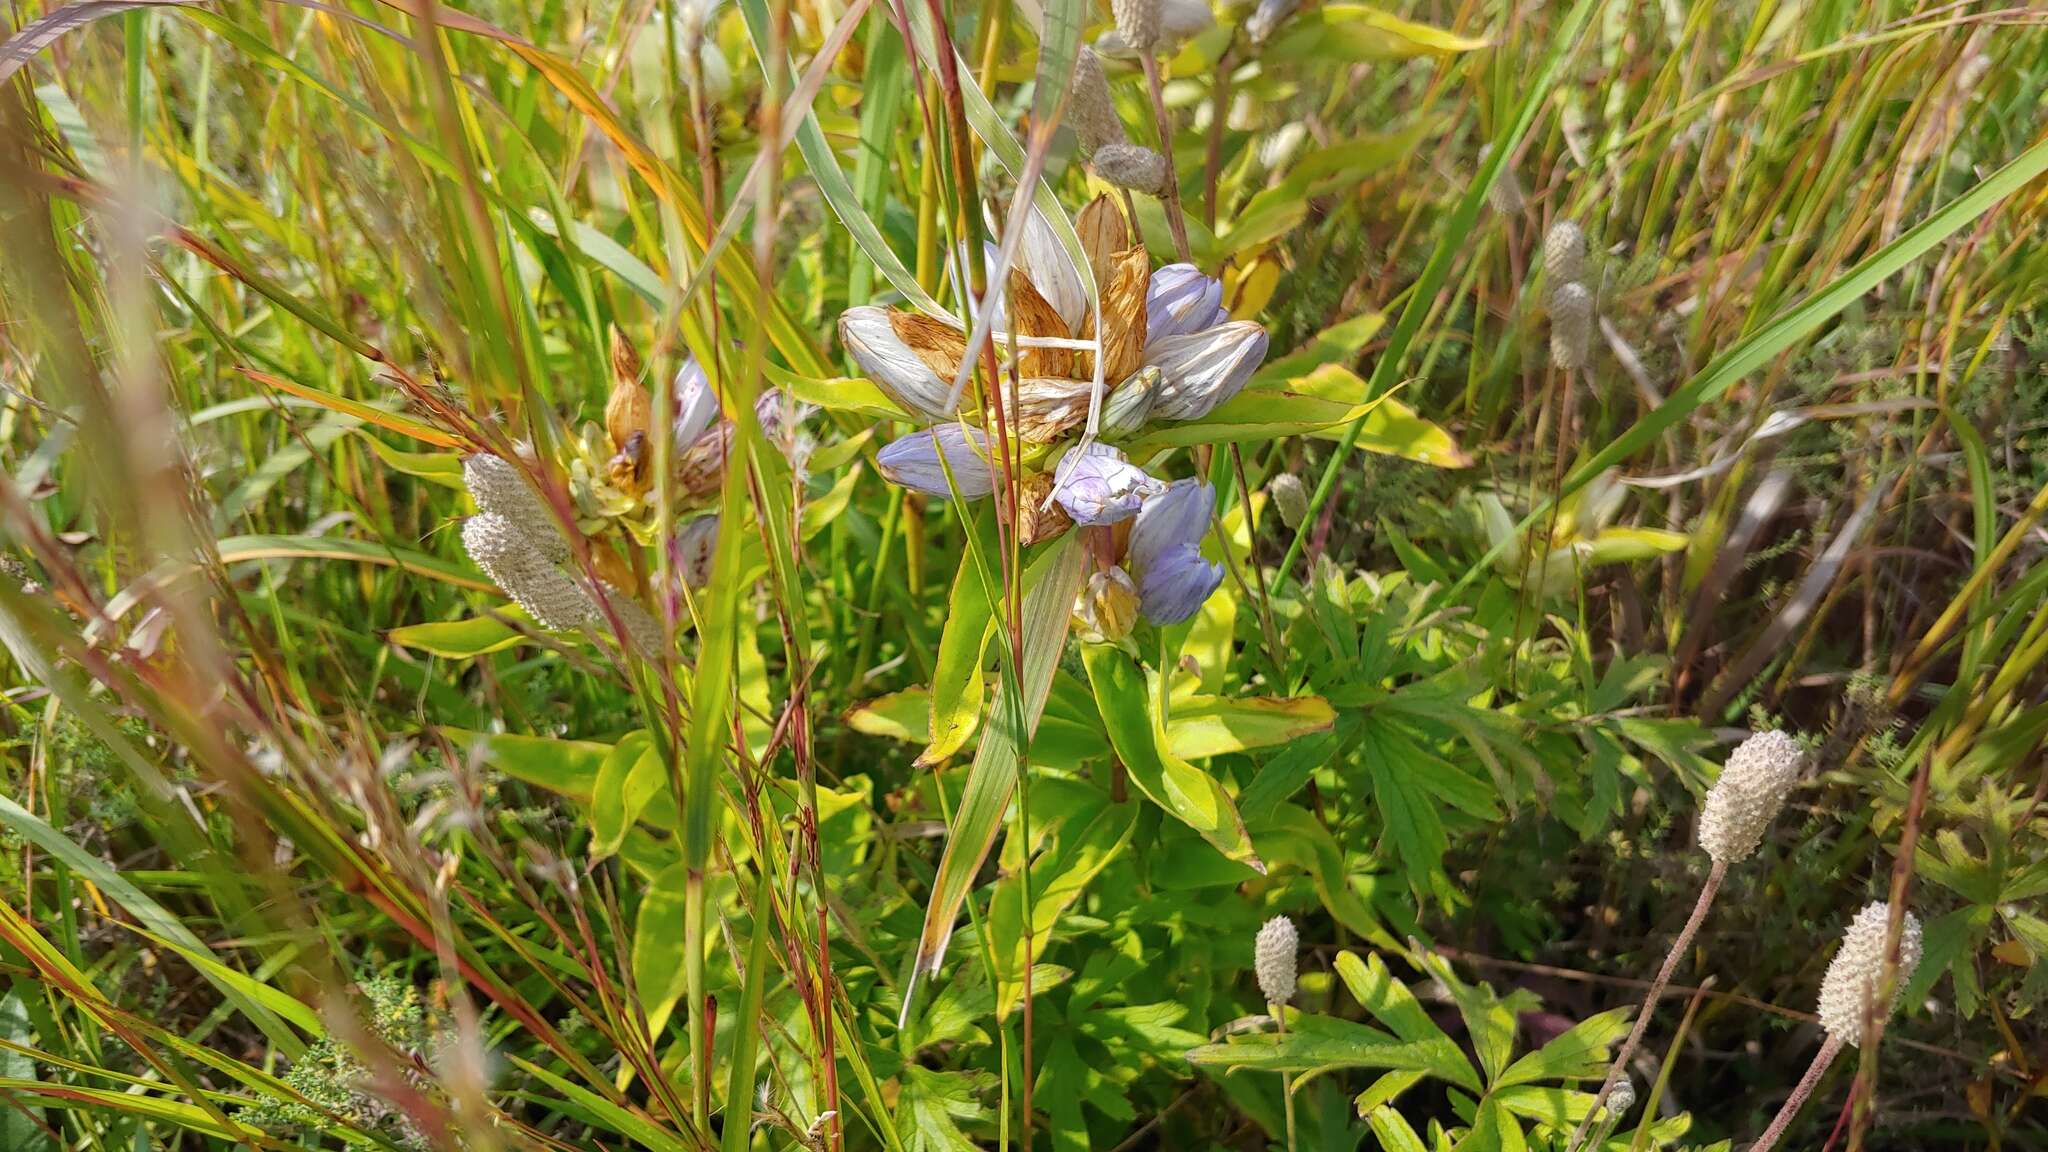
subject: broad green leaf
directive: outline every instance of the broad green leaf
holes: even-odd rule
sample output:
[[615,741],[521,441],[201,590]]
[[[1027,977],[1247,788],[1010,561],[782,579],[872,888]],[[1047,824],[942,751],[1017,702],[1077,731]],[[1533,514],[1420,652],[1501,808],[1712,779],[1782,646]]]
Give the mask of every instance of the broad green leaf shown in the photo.
[[496,734],[469,732],[445,727],[441,730],[458,748],[481,744],[487,765],[505,774],[579,801],[588,802],[594,794],[599,771],[612,746],[601,743],[512,734]]
[[1404,1118],[1392,1108],[1383,1105],[1372,1108],[1365,1117],[1383,1152],[1428,1152],[1428,1148]]
[[617,853],[627,831],[656,796],[666,791],[667,778],[665,769],[654,743],[646,731],[636,731],[623,737],[605,758],[599,769],[590,806],[593,835],[590,851],[593,859],[602,859]]
[[636,915],[631,957],[636,989],[646,1015],[650,1034],[659,1037],[677,1002],[685,990],[684,935],[686,866],[679,861],[656,876],[644,892]]
[[1684,550],[1692,538],[1688,534],[1660,529],[1622,527],[1601,530],[1592,540],[1585,553],[1585,561],[1595,565],[1638,561]]
[[404,474],[413,476],[447,488],[465,490],[462,469],[462,456],[453,452],[424,453],[402,450],[389,445],[379,438],[364,431],[362,437],[386,466]]
[[1101,716],[1117,755],[1127,768],[1131,782],[1152,801],[1197,832],[1226,857],[1263,872],[1266,867],[1258,857],[1230,795],[1215,778],[1170,752],[1157,710],[1157,695],[1148,688],[1147,677],[1124,651],[1110,644],[1083,644],[1082,655]]
[[[1088,883],[1123,850],[1137,821],[1137,804],[1109,804],[1105,796],[1077,819],[1071,816],[1058,832],[1056,844],[1033,860],[1030,869],[1030,957],[1044,956],[1060,916],[1082,895]],[[1022,877],[1012,874],[1000,880],[990,903],[989,924],[995,938],[994,962],[1000,984],[995,1007],[998,1018],[1006,1018],[1022,999],[1022,975],[1026,954]],[[1044,988],[1034,984],[1034,994],[1043,994]]]
[[982,1118],[987,1112],[978,1094],[992,1083],[995,1077],[983,1071],[941,1072],[911,1064],[903,1069],[900,1098],[895,1120],[896,1129],[907,1152],[978,1152],[979,1146],[961,1130],[958,1123]]
[[774,382],[797,399],[830,411],[845,412],[868,417],[899,420],[910,419],[909,415],[868,379],[857,377],[839,377],[828,379],[817,379],[771,369],[769,376]]
[[912,688],[878,697],[856,706],[845,713],[844,720],[851,729],[862,734],[883,737],[904,742],[922,742],[928,738],[931,709],[929,691],[922,688]]
[[1221,1069],[1301,1072],[1347,1068],[1397,1069],[1430,1072],[1464,1064],[1456,1044],[1445,1037],[1419,1041],[1401,1041],[1369,1026],[1336,1018],[1290,1012],[1287,1033],[1258,1033],[1234,1036],[1225,1042],[1199,1046],[1187,1052],[1187,1059],[1198,1066]]
[[1403,58],[1428,54],[1449,54],[1473,51],[1486,46],[1487,42],[1409,20],[1361,4],[1334,3],[1298,12],[1264,53],[1268,61],[1312,61],[1341,62]]
[[1354,890],[1344,855],[1331,832],[1314,815],[1295,805],[1277,804],[1250,826],[1256,830],[1255,838],[1269,867],[1295,866],[1309,875],[1326,910],[1348,929],[1382,948],[1398,949],[1399,943],[1383,924],[1370,905]]
[[[964,561],[957,570],[949,596],[947,615],[934,665],[929,718],[930,744],[917,761],[924,766],[942,762],[963,749],[976,730],[984,696],[984,672],[987,648],[996,627],[989,593],[978,565]],[[969,527],[991,542],[994,534],[981,529],[992,524],[990,514],[983,514]]]
[[1196,696],[1175,699],[1166,729],[1170,754],[1190,760],[1284,744],[1314,732],[1329,730],[1336,716],[1326,700],[1312,696],[1292,698]]
[[385,636],[394,643],[450,659],[468,659],[513,647],[527,640],[526,635],[505,622],[505,618],[528,621],[526,614],[515,605],[509,605],[490,615],[471,617],[463,620],[425,623],[392,628]]

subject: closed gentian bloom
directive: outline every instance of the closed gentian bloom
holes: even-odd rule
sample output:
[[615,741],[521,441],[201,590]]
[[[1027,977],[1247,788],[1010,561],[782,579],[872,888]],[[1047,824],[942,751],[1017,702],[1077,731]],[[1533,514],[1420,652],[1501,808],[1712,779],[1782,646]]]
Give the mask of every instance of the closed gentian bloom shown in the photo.
[[1146,362],[1160,368],[1162,379],[1151,415],[1154,420],[1185,421],[1199,419],[1238,393],[1262,363],[1268,347],[1268,337],[1262,326],[1248,321],[1231,321],[1193,333],[1164,337],[1146,347]]
[[1222,305],[1222,282],[1202,273],[1193,264],[1175,263],[1158,268],[1152,275],[1146,300],[1148,345],[1165,337],[1191,334],[1213,327],[1229,317]]
[[1107,444],[1094,443],[1066,454],[1056,470],[1055,498],[1076,524],[1085,526],[1115,524],[1136,515],[1146,498],[1162,492],[1165,486],[1128,461],[1123,452]]
[[[995,482],[984,433],[955,423],[945,423],[898,439],[881,449],[876,458],[885,477],[896,484],[927,495],[946,496],[956,489],[962,498],[971,500],[990,496]],[[948,480],[947,469],[951,470],[951,484]]]
[[1178,624],[1192,617],[1220,585],[1224,574],[1222,565],[1207,561],[1193,545],[1181,544],[1172,547],[1145,567],[1139,577],[1140,612],[1157,625]]
[[1164,491],[1146,501],[1134,523],[1126,557],[1137,577],[1142,615],[1157,624],[1176,624],[1191,617],[1222,582],[1223,566],[1204,560],[1198,545],[1208,526],[1215,500],[1214,490],[1203,480],[1187,478],[1170,483]]
[[951,413],[947,403],[953,389],[950,372],[943,376],[934,366],[949,361],[956,367],[964,353],[965,337],[928,318],[874,306],[857,306],[842,313],[839,324],[842,344],[876,386],[914,417],[930,421],[944,420]]
[[693,357],[687,359],[675,375],[672,386],[676,415],[673,427],[675,450],[679,452],[686,451],[708,431],[720,416],[720,404],[705,372]]

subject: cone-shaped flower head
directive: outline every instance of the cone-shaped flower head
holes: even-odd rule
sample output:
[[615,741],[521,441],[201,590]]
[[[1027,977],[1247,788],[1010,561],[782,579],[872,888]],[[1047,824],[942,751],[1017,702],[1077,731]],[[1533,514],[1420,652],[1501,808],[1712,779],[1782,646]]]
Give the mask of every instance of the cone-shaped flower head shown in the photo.
[[1081,46],[1075,59],[1067,118],[1077,134],[1084,152],[1090,154],[1106,146],[1127,143],[1125,128],[1115,108],[1099,57],[1089,47]]
[[1297,929],[1289,917],[1282,915],[1267,920],[1257,934],[1255,948],[1255,970],[1261,993],[1270,1005],[1284,1005],[1292,1000],[1296,991],[1298,939]]
[[1573,282],[1556,286],[1550,298],[1550,354],[1554,366],[1565,371],[1577,370],[1585,365],[1590,347],[1594,313],[1591,292],[1581,283]]
[[1753,734],[1733,752],[1708,794],[1701,813],[1698,836],[1701,848],[1716,862],[1733,865],[1753,855],[1771,821],[1775,818],[1804,766],[1804,752],[1793,738],[1780,730]]
[[473,562],[539,625],[550,630],[574,629],[586,621],[592,608],[583,588],[510,519],[498,513],[484,512],[464,522],[463,543]]
[[1301,478],[1293,473],[1281,473],[1268,482],[1267,491],[1285,526],[1291,530],[1298,529],[1307,516],[1309,509],[1309,496],[1305,485]]
[[1144,500],[1163,491],[1165,486],[1130,462],[1119,449],[1097,442],[1065,454],[1055,472],[1055,499],[1076,524],[1086,526],[1114,524],[1137,515]]
[[1625,1073],[1616,1083],[1609,1094],[1606,1105],[1608,1116],[1618,1118],[1624,1116],[1631,1110],[1636,1102],[1636,1091],[1632,1081]]
[[1228,313],[1222,304],[1223,286],[1220,280],[1203,274],[1192,264],[1176,263],[1161,267],[1153,273],[1146,301],[1148,344],[1169,336],[1186,335],[1206,330],[1228,320]]
[[1169,176],[1167,162],[1161,154],[1144,146],[1127,143],[1110,143],[1096,150],[1091,159],[1097,175],[1112,186],[1157,197],[1165,192]]
[[1559,220],[1550,227],[1545,237],[1543,252],[1545,276],[1553,293],[1562,285],[1581,282],[1584,277],[1584,263],[1586,251],[1586,238],[1580,226],[1571,220]]
[[[1859,912],[1845,932],[1840,946],[1825,975],[1817,1009],[1822,1026],[1830,1036],[1854,1047],[1863,1041],[1866,1012],[1876,1000],[1883,979],[1890,912],[1889,903],[1873,902]],[[1922,952],[1922,928],[1916,916],[1906,912],[1899,941],[1898,962],[1889,1001],[1877,1006],[1875,1018],[1889,1017],[1919,963]]]
[[1129,575],[1119,565],[1093,573],[1077,600],[1075,612],[1083,628],[1084,638],[1096,641],[1119,641],[1128,636],[1134,627],[1139,613],[1139,594]]
[[1200,479],[1186,478],[1167,485],[1165,490],[1145,501],[1135,519],[1126,557],[1137,578],[1142,615],[1156,624],[1169,625],[1190,619],[1221,583],[1224,573],[1221,565],[1205,560],[1198,547],[1213,511],[1214,490]]
[[[897,439],[879,451],[876,458],[884,476],[896,484],[927,495],[946,496],[956,489],[964,499],[975,500],[991,495],[995,483],[985,435],[979,430],[965,427],[957,423],[945,423]],[[951,484],[946,474],[951,471]]]
[[1146,361],[1160,368],[1163,378],[1152,413],[1154,419],[1182,421],[1201,419],[1241,390],[1264,360],[1269,338],[1260,324],[1234,320],[1186,335],[1164,337],[1145,348]]
[[678,453],[686,451],[700,439],[720,417],[720,403],[706,373],[693,357],[685,360],[673,379],[672,393],[676,414],[673,426],[674,446]]
[[513,463],[494,455],[479,453],[465,458],[463,466],[465,484],[480,511],[498,516],[527,538],[528,547],[537,550],[553,563],[565,560],[571,552],[568,542],[562,535],[555,516]]

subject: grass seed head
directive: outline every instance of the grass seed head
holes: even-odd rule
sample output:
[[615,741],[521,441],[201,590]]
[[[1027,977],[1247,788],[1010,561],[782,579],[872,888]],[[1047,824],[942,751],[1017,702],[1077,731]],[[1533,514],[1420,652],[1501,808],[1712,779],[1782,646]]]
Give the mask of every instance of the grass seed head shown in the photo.
[[[1860,911],[1843,934],[1842,942],[1825,975],[1817,1009],[1822,1026],[1830,1036],[1852,1046],[1861,1046],[1868,1007],[1876,1000],[1884,972],[1890,910],[1888,902],[1872,902]],[[1918,917],[1906,912],[1899,940],[1898,961],[1889,1001],[1878,1007],[1877,1018],[1889,1017],[1917,967],[1922,953],[1922,931]]]
[[1717,862],[1730,865],[1746,859],[1756,851],[1770,822],[1776,817],[1803,768],[1806,753],[1792,737],[1778,730],[1753,734],[1734,751],[1707,796],[1700,816],[1699,845]]

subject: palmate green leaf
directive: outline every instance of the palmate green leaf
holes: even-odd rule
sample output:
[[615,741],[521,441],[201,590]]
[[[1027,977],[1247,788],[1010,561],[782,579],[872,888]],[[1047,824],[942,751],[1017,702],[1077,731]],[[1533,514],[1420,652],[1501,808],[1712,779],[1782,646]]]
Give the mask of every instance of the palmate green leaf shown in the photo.
[[1519,1058],[1494,1080],[1492,1087],[1498,1088],[1549,1080],[1580,1080],[1603,1076],[1607,1068],[1609,1049],[1628,1033],[1630,1009],[1622,1007],[1598,1014],[1580,1022],[1539,1049]]
[[1397,59],[1423,55],[1444,55],[1476,50],[1487,46],[1487,40],[1463,36],[1425,24],[1410,21],[1362,4],[1332,3],[1297,13],[1288,23],[1283,33],[1266,48],[1266,59],[1277,61],[1309,61],[1350,62],[1360,60]]
[[1254,849],[1232,798],[1216,779],[1169,751],[1157,707],[1157,695],[1148,689],[1147,676],[1123,650],[1111,644],[1083,644],[1082,656],[1101,716],[1115,751],[1126,767],[1131,782],[1152,801],[1197,832],[1226,857],[1263,872],[1266,868]]
[[978,1152],[978,1145],[959,1129],[959,1121],[977,1119],[985,1114],[978,1095],[994,1081],[994,1076],[982,1071],[940,1072],[912,1064],[904,1067],[895,1124],[904,1148],[912,1152]]
[[[1029,957],[1044,956],[1060,916],[1081,896],[1090,882],[1123,851],[1136,825],[1138,805],[1109,803],[1106,795],[1097,794],[1093,803],[1064,818],[1054,844],[1031,862],[1029,877],[1031,899]],[[1006,1018],[1022,999],[1022,973],[1027,954],[1022,876],[1012,873],[999,880],[991,900],[988,924],[994,940],[993,962],[999,984],[995,1006],[997,1017]],[[1044,986],[1034,983],[1034,994],[1043,994]],[[1032,807],[1039,808],[1035,792]]]
[[[1022,709],[1009,708],[1000,689],[991,697],[989,721],[969,771],[967,783],[954,817],[928,902],[910,986],[905,989],[902,1010],[906,1018],[914,999],[916,973],[935,972],[943,959],[957,915],[976,874],[991,848],[1014,789],[1022,745],[1026,745],[1044,707],[1071,622],[1071,606],[1085,580],[1085,555],[1074,533],[1068,533],[1046,548],[1024,572]],[[1013,718],[1021,710],[1025,731],[1019,731]]]
[[1252,1070],[1298,1072],[1352,1068],[1394,1069],[1425,1072],[1449,1081],[1466,1065],[1456,1043],[1445,1037],[1405,1042],[1371,1027],[1343,1019],[1303,1013],[1290,1013],[1288,1032],[1237,1035],[1225,1042],[1199,1046],[1187,1052],[1187,1059],[1198,1066],[1228,1071]]
[[1325,909],[1343,926],[1379,947],[1396,950],[1401,946],[1366,900],[1354,889],[1343,852],[1330,830],[1310,812],[1291,804],[1276,804],[1255,820],[1247,820],[1269,868],[1292,866],[1309,875]]
[[1428,1147],[1403,1117],[1391,1107],[1380,1105],[1366,1112],[1365,1117],[1383,1152],[1428,1152]]
[[1527,1144],[1519,1123],[1497,1100],[1490,1097],[1479,1102],[1472,1126],[1454,1146],[1454,1152],[1526,1152]]

